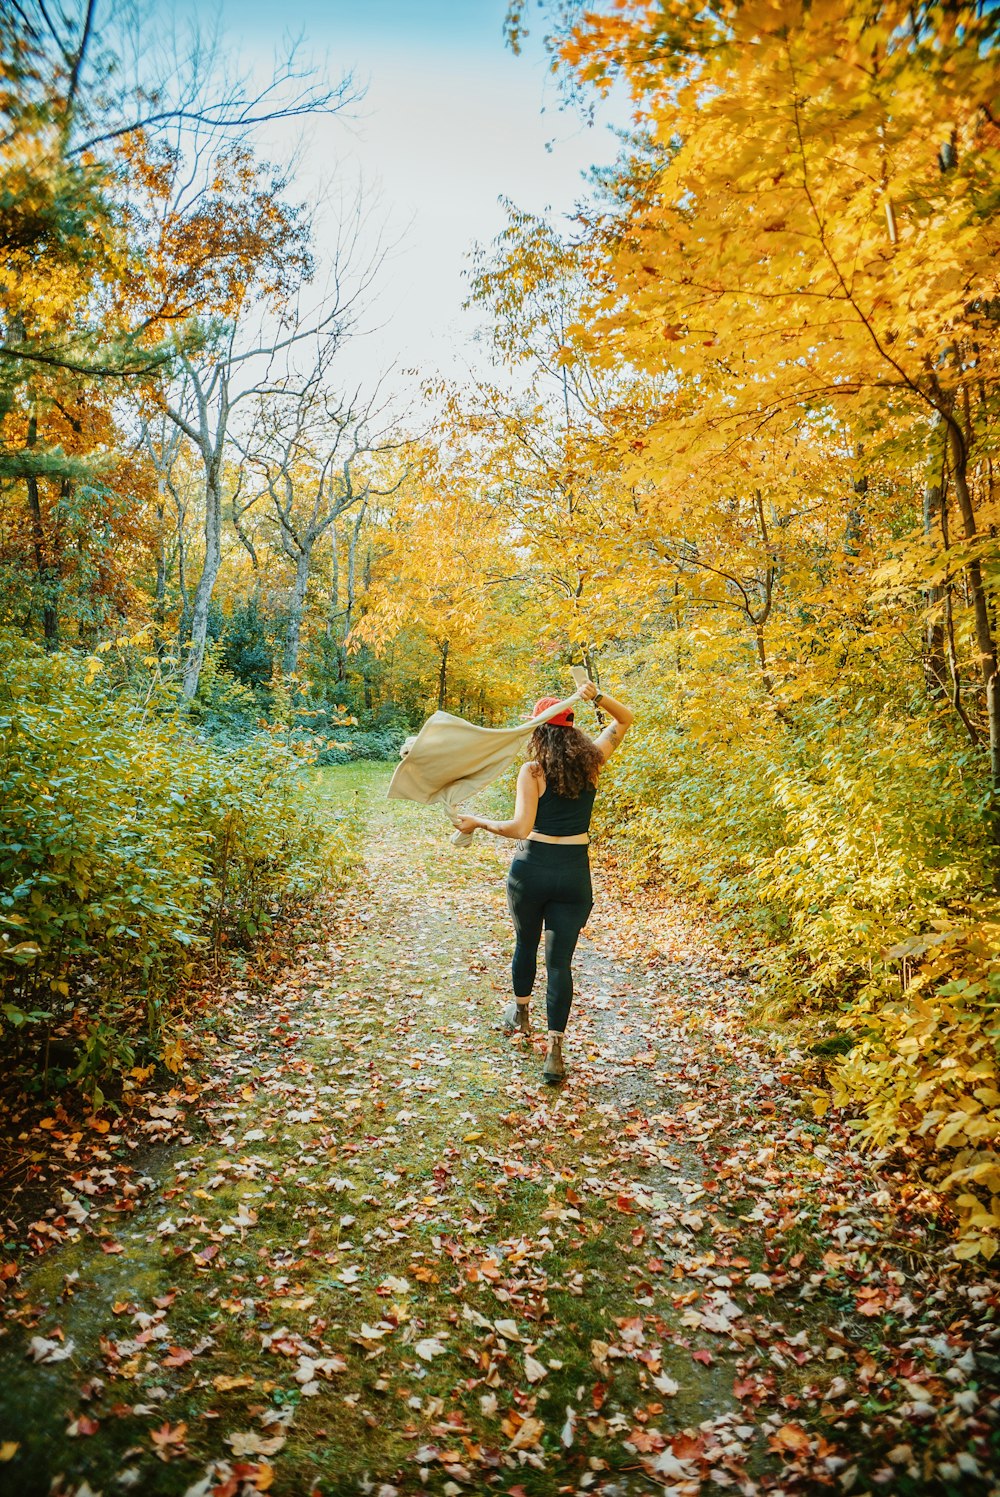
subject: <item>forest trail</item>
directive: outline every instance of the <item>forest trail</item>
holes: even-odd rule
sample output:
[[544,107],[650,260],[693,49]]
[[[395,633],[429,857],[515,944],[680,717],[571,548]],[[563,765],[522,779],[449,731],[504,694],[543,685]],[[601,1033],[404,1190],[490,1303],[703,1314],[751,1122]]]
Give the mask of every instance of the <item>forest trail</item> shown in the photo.
[[781,1056],[747,1025],[748,993],[705,928],[679,905],[620,902],[597,866],[595,915],[580,951],[565,1084],[541,1083],[542,1040],[509,1039],[499,1027],[510,952],[502,882],[508,850],[485,838],[458,853],[432,810],[384,802],[384,771],[331,771],[338,792],[361,796],[367,823],[365,876],[351,893],[331,898],[276,983],[247,970],[225,995],[198,1082],[150,1105],[178,1125],[176,1140],[116,1175],[120,1139],[106,1134],[107,1180],[84,1170],[45,1220],[58,1241],[23,1273],[0,1346],[0,1492],[14,1494],[313,1494],[603,1493],[996,1492],[998,1330],[987,1318],[991,1287],[952,1267],[918,1211],[900,1210],[902,1178],[882,1178],[837,1122],[814,1123],[793,1056]]

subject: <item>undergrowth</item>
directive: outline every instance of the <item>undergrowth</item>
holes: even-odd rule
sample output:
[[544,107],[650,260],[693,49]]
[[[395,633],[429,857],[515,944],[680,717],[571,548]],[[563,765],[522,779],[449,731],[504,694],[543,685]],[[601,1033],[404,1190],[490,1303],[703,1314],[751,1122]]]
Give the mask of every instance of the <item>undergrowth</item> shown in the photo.
[[39,1071],[48,1071],[54,1045],[70,1081],[84,1083],[98,1102],[102,1078],[160,1058],[173,1070],[180,1064],[173,1022],[179,988],[191,976],[198,955],[251,946],[290,911],[352,866],[358,834],[349,814],[317,816],[302,778],[307,750],[272,733],[221,746],[190,723],[173,697],[105,681],[74,655],[46,655],[36,647],[6,635],[0,639],[0,1035],[10,1060],[36,1057]]

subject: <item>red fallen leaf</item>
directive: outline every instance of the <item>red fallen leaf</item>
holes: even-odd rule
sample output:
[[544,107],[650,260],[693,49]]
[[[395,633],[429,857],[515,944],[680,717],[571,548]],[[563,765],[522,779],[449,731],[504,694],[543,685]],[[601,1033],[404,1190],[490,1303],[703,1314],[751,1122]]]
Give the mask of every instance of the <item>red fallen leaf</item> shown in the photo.
[[706,1349],[700,1349],[692,1352],[692,1359],[707,1366],[712,1365],[714,1361],[712,1353]]
[[101,1248],[104,1253],[109,1255],[120,1254],[124,1252],[124,1247],[120,1244],[110,1240],[106,1240],[101,1242]]
[[639,1453],[648,1453],[661,1451],[665,1448],[666,1442],[665,1438],[656,1430],[633,1429],[627,1438]]
[[194,1353],[190,1350],[183,1348],[171,1346],[169,1349],[169,1354],[165,1359],[161,1365],[165,1367],[181,1367],[193,1359]]
[[678,1459],[687,1460],[701,1456],[703,1449],[703,1439],[686,1431],[679,1431],[670,1440],[671,1451]]
[[798,1455],[808,1453],[810,1449],[810,1439],[807,1433],[800,1426],[793,1424],[786,1424],[769,1436],[768,1444],[771,1449],[778,1452],[789,1452]]
[[162,1309],[168,1309],[176,1297],[178,1291],[175,1289],[168,1292],[166,1295],[153,1297],[153,1302],[156,1307]]
[[648,1260],[647,1267],[651,1273],[661,1273],[665,1271],[666,1265],[663,1260],[657,1257],[653,1257]]
[[99,1421],[86,1415],[80,1415],[69,1427],[67,1434],[71,1436],[93,1436],[100,1428]]
[[623,1214],[633,1214],[633,1199],[624,1195],[619,1195],[616,1200],[616,1207],[619,1212]]
[[195,1260],[206,1264],[212,1260],[219,1252],[219,1244],[211,1243],[193,1255]]

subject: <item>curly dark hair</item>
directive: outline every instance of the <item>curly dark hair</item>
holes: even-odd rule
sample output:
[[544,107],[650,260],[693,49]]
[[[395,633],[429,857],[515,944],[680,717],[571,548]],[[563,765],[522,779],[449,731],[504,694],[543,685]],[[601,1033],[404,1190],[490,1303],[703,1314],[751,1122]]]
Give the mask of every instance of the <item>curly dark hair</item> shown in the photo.
[[586,734],[575,727],[544,724],[534,730],[528,744],[528,755],[536,761],[548,787],[561,797],[576,798],[586,789],[597,786],[599,773],[603,765],[603,757],[595,742]]

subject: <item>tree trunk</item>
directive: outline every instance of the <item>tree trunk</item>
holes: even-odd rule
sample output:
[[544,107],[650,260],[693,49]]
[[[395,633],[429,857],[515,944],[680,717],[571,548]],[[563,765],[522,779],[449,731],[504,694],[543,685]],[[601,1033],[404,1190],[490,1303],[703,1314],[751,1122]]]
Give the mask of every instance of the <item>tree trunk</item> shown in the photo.
[[[55,581],[53,572],[48,560],[38,481],[34,474],[29,474],[26,479],[37,579],[42,602],[42,614],[43,634],[46,652],[54,652],[58,647],[58,613],[53,592]],[[37,420],[33,413],[29,419],[27,435],[27,446],[30,450],[37,445]]]
[[186,545],[183,528],[183,519],[179,516],[177,541],[178,587],[181,603],[181,610],[178,622],[177,641],[178,655],[182,656],[185,647],[190,636],[191,618],[191,603],[187,582],[186,559]]
[[765,625],[762,620],[753,619],[756,647],[763,683],[768,694],[773,694],[773,680],[768,661],[766,650]]
[[336,522],[331,528],[331,551],[329,605],[325,632],[327,639],[332,638],[333,624],[339,613],[339,549]]
[[[343,623],[338,651],[338,679],[341,683],[346,681],[347,644],[353,625],[356,589],[357,546],[366,508],[363,502],[348,532],[348,548],[345,583],[345,605],[343,613]],[[365,681],[366,706],[369,705],[370,691],[367,675]],[[364,585],[368,585],[367,572]]]
[[444,710],[446,701],[447,681],[447,664],[449,649],[449,641],[446,639],[438,645],[441,655],[438,683],[438,710]]
[[[969,561],[966,568],[975,625],[975,637],[981,671],[985,687],[990,759],[990,781],[994,797],[1000,796],[1000,687],[996,646],[989,615],[989,603],[983,581],[979,558]],[[954,417],[948,417],[947,421],[949,452],[957,502],[962,521],[964,538],[971,541],[976,537],[976,518],[967,476],[967,449],[963,434]]]
[[190,644],[184,667],[183,682],[183,695],[189,700],[195,696],[204,659],[211,599],[221,563],[222,496],[221,487],[221,463],[213,463],[206,475],[205,556],[201,574],[195,592],[191,615]]
[[[924,632],[925,649],[924,668],[926,689],[933,700],[943,700],[948,694],[948,674],[945,656],[945,626],[943,614],[944,587],[930,586],[924,592],[927,615]],[[923,501],[923,524],[925,536],[930,540],[941,519],[943,496],[942,485],[928,481],[925,486]]]
[[306,542],[301,542],[296,564],[296,571],[289,611],[288,627],[283,658],[283,670],[285,674],[293,674],[297,669],[300,641],[301,628],[311,560],[311,545]]
[[[867,475],[863,474],[853,482],[852,488],[857,502],[850,504],[848,508],[844,547],[846,555],[855,558],[859,555],[863,526],[863,509],[869,488]],[[860,445],[856,451],[856,459],[860,460],[863,454]]]
[[[762,587],[763,595],[763,606],[756,615],[747,610],[754,626],[756,647],[764,686],[769,695],[773,694],[773,679],[767,658],[765,630],[773,606],[775,582],[778,576],[779,558],[771,543],[763,503],[762,492],[758,487],[755,491],[756,513],[761,540],[766,554],[766,562]],[[855,493],[862,494],[867,491],[867,480],[863,477],[854,484]],[[857,535],[860,536],[860,509],[857,513]]]
[[[157,505],[157,539],[156,562],[155,593],[153,617],[155,632],[155,648],[158,656],[162,656],[167,648],[164,636],[166,577],[167,566],[166,559],[166,546],[164,532],[165,506],[160,495]],[[163,487],[158,479],[158,488]]]

